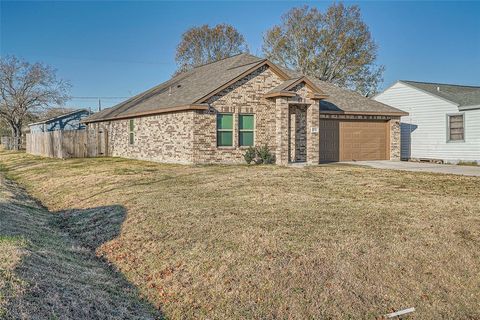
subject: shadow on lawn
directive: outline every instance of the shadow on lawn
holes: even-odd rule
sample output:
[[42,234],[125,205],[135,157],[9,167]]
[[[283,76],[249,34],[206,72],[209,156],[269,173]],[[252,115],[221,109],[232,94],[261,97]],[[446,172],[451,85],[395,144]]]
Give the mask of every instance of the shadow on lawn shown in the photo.
[[116,271],[100,258],[96,256],[93,249],[118,236],[126,214],[125,208],[117,205],[80,210],[72,210],[54,214],[49,212],[26,194],[19,186],[8,180],[2,180],[0,175],[0,237],[22,238],[26,246],[17,250],[22,253],[22,258],[12,271],[16,277],[22,279],[23,287],[14,287],[0,288],[12,292],[0,292],[0,296],[7,297],[6,313],[0,316],[9,319],[161,319],[162,315],[145,301],[140,298],[138,290],[124,278],[122,274]]

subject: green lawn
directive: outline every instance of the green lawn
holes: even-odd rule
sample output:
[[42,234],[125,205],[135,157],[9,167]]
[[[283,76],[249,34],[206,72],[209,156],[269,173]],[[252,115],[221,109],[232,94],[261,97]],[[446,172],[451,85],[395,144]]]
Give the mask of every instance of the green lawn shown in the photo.
[[191,166],[169,165],[114,158],[61,160],[44,159],[23,154],[2,152],[0,160],[9,177],[19,182],[35,197],[58,216],[58,227],[113,264],[146,298],[169,318],[246,319],[305,318],[375,318],[393,310],[416,307],[414,317],[420,319],[480,319],[480,178],[394,171],[336,165],[295,168],[272,166]]

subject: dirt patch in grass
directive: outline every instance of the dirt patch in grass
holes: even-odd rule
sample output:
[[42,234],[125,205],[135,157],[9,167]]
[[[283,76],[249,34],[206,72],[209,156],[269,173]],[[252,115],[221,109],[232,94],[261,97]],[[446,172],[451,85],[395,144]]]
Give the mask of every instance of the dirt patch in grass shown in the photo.
[[161,318],[161,314],[144,301],[140,301],[138,291],[109,265],[96,256],[94,252],[58,229],[57,225],[62,220],[40,206],[15,184],[5,179],[0,174],[0,319],[152,319]]
[[[323,166],[299,168],[285,168],[273,166],[179,166],[112,158],[108,159],[45,160],[18,153],[0,153],[0,159],[9,174],[20,182],[48,208],[59,212],[65,227],[88,247],[97,247],[97,253],[110,261],[154,304],[170,318],[297,318],[374,318],[391,311],[414,306],[416,310],[414,317],[422,319],[455,318],[459,319],[480,318],[478,303],[480,299],[480,178],[413,172],[403,172],[344,166]],[[116,211],[87,211],[90,207],[122,206],[126,211],[120,230],[110,230],[108,221],[118,219]]]

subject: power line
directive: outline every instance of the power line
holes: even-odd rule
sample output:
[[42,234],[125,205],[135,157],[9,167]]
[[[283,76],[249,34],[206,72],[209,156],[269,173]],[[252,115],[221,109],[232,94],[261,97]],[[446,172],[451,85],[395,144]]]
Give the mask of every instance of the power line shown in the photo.
[[138,60],[122,59],[115,58],[111,59],[111,58],[86,57],[73,56],[63,55],[56,55],[40,54],[39,56],[54,58],[65,59],[81,60],[86,61],[92,61],[106,63],[104,62],[111,63],[118,63],[135,64],[158,65],[172,65],[172,62],[162,61],[147,61],[143,60],[143,61]]
[[114,96],[102,97],[84,96],[78,96],[76,97],[70,97],[70,100],[97,100],[98,102],[98,111],[101,111],[102,109],[102,100],[115,100],[131,98],[129,97],[123,97],[119,96],[115,97]]
[[131,97],[119,97],[121,96],[116,97],[112,96],[108,97],[103,97],[99,96],[95,97],[91,96],[87,96],[81,97],[82,96],[78,97],[69,97],[72,99],[96,99],[94,100],[103,99],[126,99]]

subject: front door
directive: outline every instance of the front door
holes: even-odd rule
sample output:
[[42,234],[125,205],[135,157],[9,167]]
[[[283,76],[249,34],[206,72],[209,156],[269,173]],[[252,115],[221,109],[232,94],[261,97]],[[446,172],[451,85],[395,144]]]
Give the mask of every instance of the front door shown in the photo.
[[297,106],[290,106],[289,129],[289,160],[292,162],[306,162],[307,158],[307,106],[303,105]]

